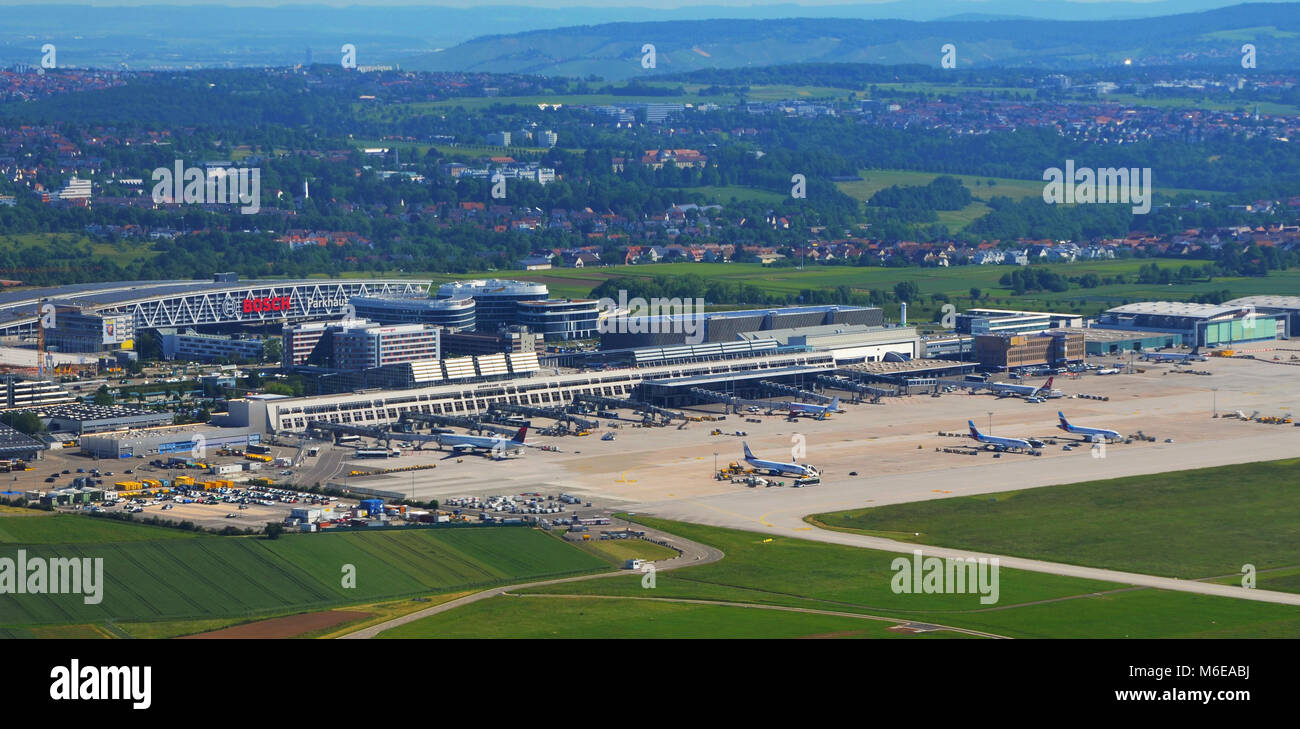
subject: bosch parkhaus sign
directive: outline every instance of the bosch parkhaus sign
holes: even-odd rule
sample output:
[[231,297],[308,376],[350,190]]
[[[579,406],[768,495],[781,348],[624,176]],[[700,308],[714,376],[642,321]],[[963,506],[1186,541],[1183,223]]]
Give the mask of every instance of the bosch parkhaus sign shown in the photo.
[[275,297],[255,297],[243,299],[242,308],[244,314],[272,312],[286,312],[290,310],[292,305],[290,296],[279,296]]

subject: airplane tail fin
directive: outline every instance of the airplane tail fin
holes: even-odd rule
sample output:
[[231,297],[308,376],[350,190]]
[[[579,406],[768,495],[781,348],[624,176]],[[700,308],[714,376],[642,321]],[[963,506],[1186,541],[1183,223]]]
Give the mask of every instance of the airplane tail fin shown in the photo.
[[1059,422],[1061,427],[1068,430],[1069,426],[1070,427],[1068,422],[1062,411],[1058,411]]
[[968,420],[968,423],[971,437],[978,439],[980,434],[973,422],[973,420]]
[[748,445],[747,442],[742,442],[743,447],[745,456],[748,459],[755,459],[755,457]]
[[1055,377],[1049,377],[1045,383],[1040,390],[1042,392],[1050,392]]
[[511,440],[512,443],[524,444],[526,434],[528,427],[527,425],[521,427]]

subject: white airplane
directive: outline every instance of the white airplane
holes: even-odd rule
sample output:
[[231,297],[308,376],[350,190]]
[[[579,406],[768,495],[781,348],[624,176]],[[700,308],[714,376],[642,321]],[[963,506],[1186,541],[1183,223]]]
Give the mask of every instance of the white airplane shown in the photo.
[[824,420],[828,414],[839,412],[839,397],[834,397],[830,403],[826,405],[818,405],[792,402],[787,405],[791,417],[796,417],[799,415],[809,415],[818,420]]
[[521,454],[526,446],[524,442],[528,426],[524,425],[512,438],[507,439],[504,435],[490,436],[477,436],[453,434],[434,434],[431,438],[439,447],[448,446],[458,453],[466,450],[490,452],[494,458],[498,458],[514,454]]
[[1164,362],[1180,362],[1207,361],[1206,357],[1199,354],[1199,346],[1193,348],[1191,352],[1186,354],[1174,353],[1166,353],[1154,352],[1146,354],[1141,358],[1147,361]]
[[968,420],[971,438],[981,443],[991,445],[997,450],[1022,450],[1027,452],[1032,449],[1032,445],[1028,440],[987,435],[980,432],[972,421]]
[[810,465],[805,466],[795,463],[786,463],[770,461],[759,459],[754,455],[747,444],[743,442],[745,462],[756,469],[765,470],[772,475],[789,475],[803,477],[817,477],[819,473],[816,468]]
[[1097,369],[1094,374],[1101,375],[1113,375],[1118,374],[1122,371],[1118,368],[1106,368],[1102,369]]
[[1123,438],[1119,432],[1113,430],[1074,425],[1070,424],[1062,412],[1058,411],[1059,422],[1058,429],[1070,433],[1084,435],[1087,441],[1094,442],[1098,439],[1105,440],[1122,440]]
[[1001,397],[1008,396],[1015,396],[1034,397],[1043,394],[1050,393],[1054,377],[1049,377],[1045,383],[1039,386],[1027,385],[1019,385],[1007,383],[991,383],[985,386],[991,391]]

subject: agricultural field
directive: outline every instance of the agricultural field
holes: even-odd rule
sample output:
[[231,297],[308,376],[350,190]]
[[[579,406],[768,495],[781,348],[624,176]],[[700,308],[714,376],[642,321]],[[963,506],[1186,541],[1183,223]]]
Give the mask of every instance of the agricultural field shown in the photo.
[[0,513],[0,544],[28,545],[41,544],[122,543],[128,542],[156,541],[193,538],[197,534],[175,529],[76,515],[24,510],[28,514],[21,515]]
[[[1000,570],[1000,601],[990,606],[980,604],[976,595],[896,594],[891,590],[891,565],[897,554],[637,516],[633,520],[719,548],[727,554],[720,562],[658,574],[655,589],[643,589],[640,575],[620,576],[527,589],[522,594],[566,595],[549,598],[498,597],[426,618],[386,633],[385,637],[441,636],[474,637],[516,635],[572,637],[580,624],[585,637],[741,636],[756,609],[746,608],[714,612],[666,611],[663,605],[694,605],[673,600],[700,600],[790,607],[891,618],[899,622],[915,621],[1009,637],[1282,637],[1300,631],[1300,610],[1285,606],[1155,590],[1007,569]],[[806,628],[796,619],[780,631],[769,625],[762,628],[773,635],[793,635]],[[607,612],[605,598],[624,598],[620,609]],[[566,608],[571,622],[551,620],[550,615]],[[796,613],[777,612],[787,620]]]
[[[108,621],[155,621],[244,617],[316,609],[404,596],[470,589],[540,577],[609,570],[608,562],[532,529],[464,529],[356,532],[313,535],[288,535],[275,540],[244,537],[199,537],[142,541],[67,542],[67,535],[84,522],[100,525],[96,519],[69,517],[59,519],[60,533],[45,532],[43,542],[15,542],[12,549],[25,548],[29,557],[103,558],[105,582],[101,604],[85,605],[80,595],[33,595],[0,603],[0,626],[24,627],[41,623],[75,624]],[[344,565],[355,567],[356,587],[343,588],[341,577]]]
[[[1238,585],[1243,564],[1253,564],[1259,571],[1300,565],[1300,504],[1295,497],[1295,474],[1300,458],[1037,488],[1025,491],[946,499],[816,515],[807,520],[831,528],[920,543],[1187,579],[1199,579],[1234,575]],[[1294,569],[1260,577],[1260,587],[1296,592],[1300,585]]]

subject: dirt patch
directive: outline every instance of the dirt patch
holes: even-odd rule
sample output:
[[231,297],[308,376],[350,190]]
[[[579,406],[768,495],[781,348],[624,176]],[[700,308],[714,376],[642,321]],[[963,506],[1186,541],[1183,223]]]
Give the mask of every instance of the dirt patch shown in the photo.
[[274,639],[291,638],[328,629],[354,620],[372,617],[371,613],[355,611],[324,611],[276,618],[249,623],[232,627],[183,637],[191,639]]

